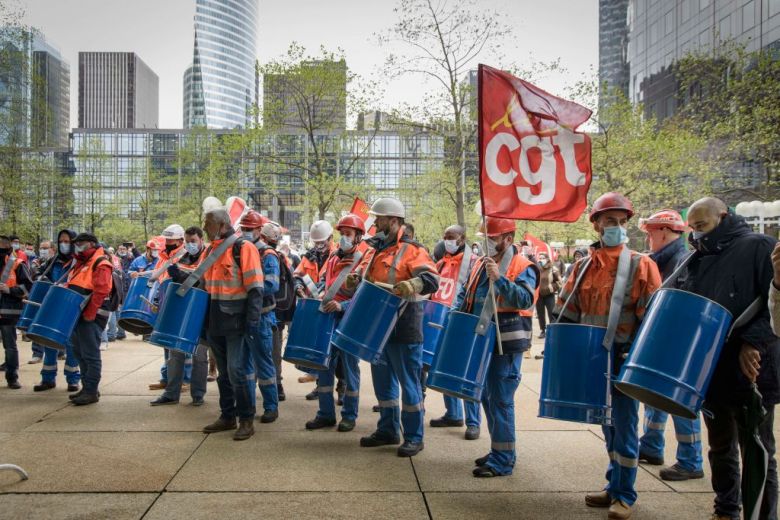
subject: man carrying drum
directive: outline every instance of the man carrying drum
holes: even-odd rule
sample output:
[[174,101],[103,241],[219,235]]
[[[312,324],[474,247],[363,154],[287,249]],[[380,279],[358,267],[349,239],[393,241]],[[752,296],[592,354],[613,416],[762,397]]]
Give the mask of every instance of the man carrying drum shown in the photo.
[[739,418],[753,394],[754,384],[761,394],[767,415],[755,433],[766,451],[768,467],[759,518],[776,518],[778,486],[773,427],[775,406],[780,400],[780,383],[777,372],[780,341],[771,330],[768,310],[765,305],[774,274],[770,256],[777,241],[773,238],[753,231],[743,218],[735,214],[719,199],[704,198],[695,202],[688,210],[688,224],[693,230],[688,240],[696,251],[678,280],[680,288],[715,301],[727,309],[736,320],[746,311],[753,316],[745,324],[734,329],[722,349],[705,397],[704,408],[709,411],[704,417],[707,426],[713,489],[716,493],[713,518],[740,518],[740,447],[748,441],[746,431],[739,427]]
[[204,228],[211,242],[198,269],[203,269],[203,288],[208,292],[210,299],[207,329],[207,340],[217,361],[218,373],[217,381],[220,397],[220,418],[203,428],[204,434],[236,429],[236,416],[239,421],[238,429],[233,435],[234,440],[246,440],[254,434],[253,424],[255,413],[254,400],[250,394],[254,392],[254,377],[250,381],[248,370],[251,355],[245,344],[245,335],[250,334],[259,334],[261,330],[263,285],[263,273],[257,248],[249,242],[237,237],[231,223],[230,215],[224,207],[213,207],[205,213]]
[[32,286],[31,278],[27,262],[11,248],[11,237],[4,235],[0,235],[0,329],[5,355],[5,376],[8,387],[12,389],[20,389],[19,376],[19,357],[16,336],[16,324],[22,312],[23,302]]
[[73,250],[76,263],[69,272],[66,287],[88,297],[87,303],[84,307],[71,337],[74,353],[79,362],[82,381],[82,390],[69,396],[74,405],[88,405],[99,401],[98,386],[101,378],[102,364],[100,349],[101,335],[107,324],[110,313],[109,299],[112,289],[112,276],[113,266],[98,243],[98,239],[91,233],[81,233],[73,240]]
[[[404,443],[396,450],[399,457],[411,457],[423,450],[424,408],[420,379],[422,368],[422,328],[423,308],[419,296],[433,293],[438,289],[439,279],[434,263],[423,246],[404,235],[405,208],[399,200],[392,198],[380,198],[371,206],[370,215],[374,215],[377,234],[367,242],[373,249],[367,252],[359,268],[360,275],[353,273],[348,278],[348,289],[354,289],[362,276],[365,280],[393,286],[393,292],[407,301],[383,350],[380,363],[371,365],[374,390],[380,407],[380,418],[375,432],[361,439],[360,443],[363,448],[400,444],[399,428],[403,424]],[[398,393],[400,383],[403,409],[399,410]]]
[[[181,395],[182,386],[185,381],[190,380],[190,393],[193,406],[200,406],[204,404],[204,399],[207,389],[207,374],[208,370],[207,351],[205,345],[200,345],[191,356],[181,351],[172,349],[166,349],[167,355],[166,370],[167,382],[163,394],[149,404],[155,406],[178,404]],[[200,227],[193,226],[184,231],[183,255],[176,261],[167,266],[165,276],[170,278],[174,283],[183,283],[189,275],[200,263],[204,249],[203,232]],[[174,250],[172,254],[176,255],[179,250]]]
[[[465,230],[460,225],[452,225],[444,230],[443,241],[444,253],[436,265],[440,278],[439,289],[431,296],[431,300],[451,307],[455,298],[463,286],[477,258],[467,246],[465,236]],[[475,440],[479,438],[481,421],[480,406],[478,402],[463,400],[444,394],[443,397],[446,410],[444,416],[430,420],[430,427],[462,427],[464,423],[464,409],[465,407],[466,440]]]
[[[540,277],[539,269],[532,261],[522,255],[513,243],[515,234],[515,220],[486,217],[483,231],[487,237],[486,255],[478,259],[472,269],[465,285],[461,288],[453,308],[477,316],[482,316],[491,321],[496,321],[496,333],[500,339],[500,351],[498,340],[488,367],[482,401],[487,418],[492,447],[488,454],[476,460],[473,476],[483,478],[511,475],[516,459],[514,397],[520,382],[523,353],[531,348],[532,333],[530,320],[524,320],[519,311],[532,308]],[[491,282],[495,296],[490,294]]]
[[[260,256],[264,280],[261,318],[258,330],[246,335],[245,340],[251,355],[248,370],[255,375],[263,400],[264,412],[260,419],[261,423],[273,423],[278,417],[278,407],[279,399],[273,353],[273,329],[276,325],[275,309],[276,305],[275,294],[279,291],[280,273],[280,258],[276,250],[265,241],[277,242],[281,237],[281,228],[276,224],[271,222],[256,211],[251,210],[242,218],[240,223],[244,239],[256,247]],[[250,395],[256,399],[254,391]]]
[[[577,262],[559,295],[554,313],[560,316],[562,322],[607,327],[607,340],[611,346],[613,375],[618,374],[644,315],[652,293],[660,287],[661,279],[657,266],[649,257],[628,249],[626,245],[628,220],[635,214],[629,199],[618,193],[606,193],[595,201],[590,213],[590,220],[601,239],[593,247],[589,263],[584,259]],[[606,476],[608,483],[603,491],[586,495],[585,501],[588,506],[609,508],[609,518],[625,519],[630,517],[637,497],[635,486],[639,455],[638,426],[638,402],[611,388],[612,425],[602,426],[610,459]],[[622,291],[612,291],[616,286],[626,288]],[[608,340],[614,333],[613,342]]]
[[[354,288],[348,289],[345,284],[346,276],[357,268],[367,248],[362,242],[362,237],[365,232],[364,221],[356,215],[348,214],[340,219],[336,227],[341,235],[338,248],[325,263],[320,281],[324,288],[322,311],[328,313],[336,313],[337,321],[342,317],[354,292]],[[317,391],[319,403],[319,409],[314,419],[305,424],[306,429],[311,430],[334,426],[336,422],[336,412],[333,394],[336,366],[340,361],[345,374],[346,386],[341,419],[337,428],[339,432],[348,432],[354,429],[358,411],[360,380],[359,358],[334,347],[328,369],[319,371],[317,375]]]
[[[651,252],[650,257],[658,267],[664,281],[674,272],[679,262],[687,255],[683,235],[687,226],[678,212],[670,209],[666,209],[655,213],[647,219],[640,219],[640,228],[647,236]],[[677,444],[677,463],[660,471],[660,476],[663,480],[678,481],[703,478],[701,434],[701,424],[698,418],[693,420],[677,416],[672,416]],[[669,414],[645,405],[644,435],[640,439],[639,460],[652,465],[662,465],[664,461],[664,431]]]

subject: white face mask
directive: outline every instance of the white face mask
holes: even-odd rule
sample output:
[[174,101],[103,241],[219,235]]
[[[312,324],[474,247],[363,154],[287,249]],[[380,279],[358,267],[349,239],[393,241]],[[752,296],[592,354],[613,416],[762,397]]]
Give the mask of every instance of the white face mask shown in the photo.
[[457,241],[458,240],[444,240],[444,244],[446,252],[450,254],[455,254],[459,248]]
[[43,260],[45,260],[49,258],[50,250],[47,248],[43,248],[39,250],[39,257]]
[[158,258],[159,256],[159,251],[155,250],[151,250],[151,257],[154,258]]
[[86,250],[88,246],[88,244],[84,244],[80,245],[74,245],[74,252],[77,254],[82,252]]
[[492,257],[498,254],[497,248],[499,243],[488,237],[487,242],[487,250],[486,254],[488,257]]
[[343,252],[347,252],[353,248],[353,243],[352,241],[349,237],[343,236],[340,239],[339,243],[339,247]]
[[254,233],[251,231],[247,231],[249,232],[243,232],[242,235],[245,240],[252,242],[254,242]]
[[185,244],[185,248],[188,253],[192,256],[196,256],[200,251],[200,247],[199,244],[190,242],[186,242]]

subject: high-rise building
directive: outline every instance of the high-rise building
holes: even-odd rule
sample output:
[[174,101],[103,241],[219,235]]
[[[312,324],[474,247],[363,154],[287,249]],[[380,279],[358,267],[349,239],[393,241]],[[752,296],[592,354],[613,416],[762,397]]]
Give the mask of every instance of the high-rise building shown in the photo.
[[627,18],[629,0],[599,0],[599,59],[600,105],[607,100],[609,95],[617,91],[628,97],[629,77],[629,69],[627,52],[629,29]]
[[244,128],[252,120],[254,109],[257,105],[258,79],[256,64],[256,49],[258,18],[258,0],[196,0],[195,30],[193,62],[184,75],[183,124],[185,129],[200,126],[216,129]]
[[0,66],[0,90],[2,97],[0,112],[0,142],[22,147],[55,147],[66,148],[68,144],[70,101],[70,68],[68,62],[63,59],[58,49],[37,30],[28,30],[15,27],[0,28],[0,43],[4,58]]
[[747,51],[771,48],[780,50],[780,0],[630,0],[625,24],[629,32],[627,55],[630,73],[629,96],[634,103],[644,103],[646,116],[653,115],[660,120],[673,115],[677,107],[677,87],[672,65],[682,57],[694,51],[708,53],[713,51],[723,42],[729,40],[745,45]]
[[295,75],[275,74],[265,74],[263,78],[263,124],[270,128],[294,132],[310,129],[325,132],[340,131],[346,129],[347,68],[346,61],[317,61],[304,62]]
[[102,128],[109,129],[132,128],[157,128],[159,119],[159,77],[133,52],[79,52],[79,128]]

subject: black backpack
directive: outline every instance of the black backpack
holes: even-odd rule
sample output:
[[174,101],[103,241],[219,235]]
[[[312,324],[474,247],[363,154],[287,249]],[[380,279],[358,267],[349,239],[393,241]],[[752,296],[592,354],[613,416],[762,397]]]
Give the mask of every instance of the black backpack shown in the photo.
[[[111,313],[117,311],[125,299],[124,280],[122,271],[115,269],[109,257],[104,257],[112,268],[112,288],[110,294],[107,299],[108,301],[108,309]],[[102,263],[98,261],[94,265],[93,269]]]
[[295,308],[297,297],[295,289],[295,284],[293,274],[283,255],[277,255],[279,259],[280,269],[280,279],[279,290],[276,294],[276,306],[277,310],[284,312]]

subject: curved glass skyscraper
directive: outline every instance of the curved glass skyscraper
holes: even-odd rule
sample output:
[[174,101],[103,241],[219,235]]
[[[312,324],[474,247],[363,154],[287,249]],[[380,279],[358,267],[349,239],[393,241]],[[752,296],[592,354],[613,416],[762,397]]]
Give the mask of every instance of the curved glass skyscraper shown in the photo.
[[250,120],[252,106],[257,100],[256,46],[258,10],[258,0],[196,0],[194,57],[192,65],[184,73],[184,127],[203,126],[210,128],[228,128],[245,127]]

